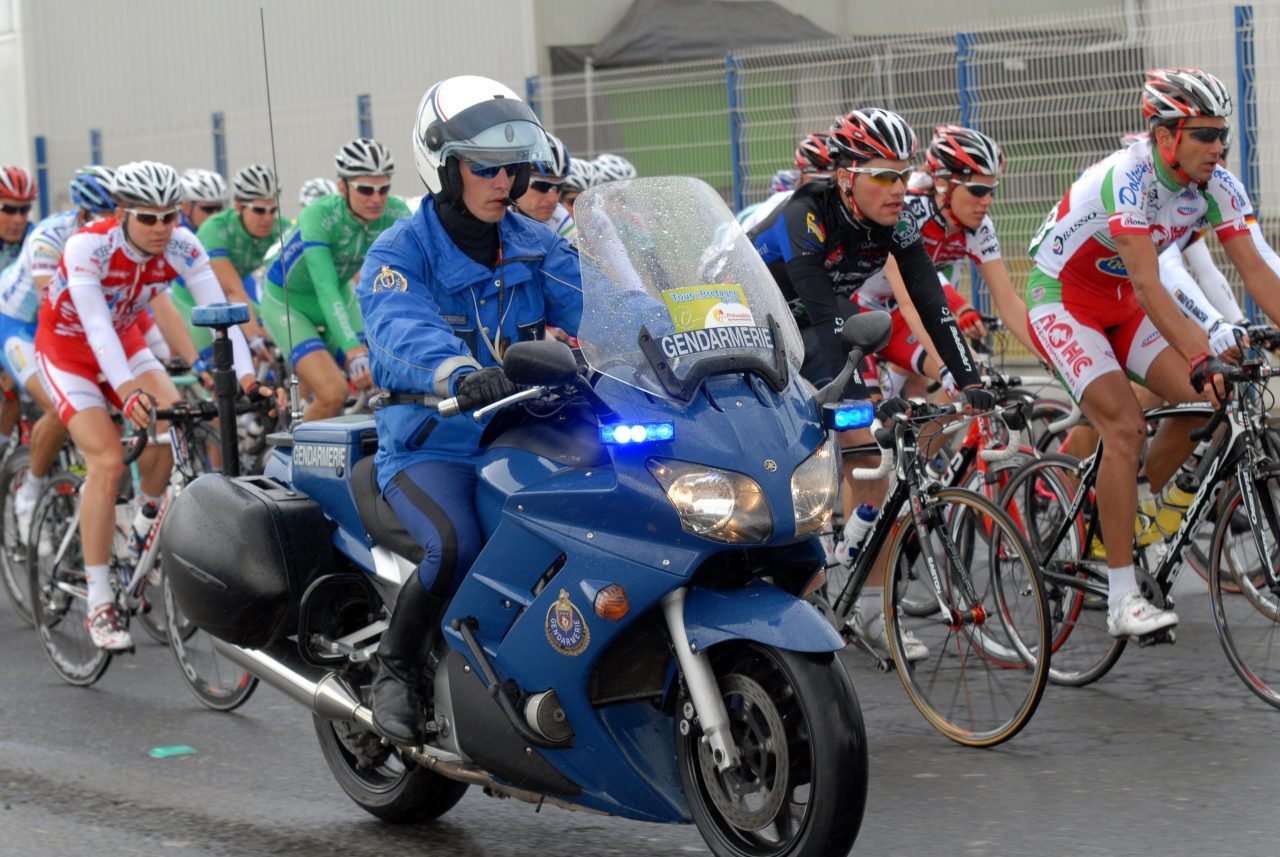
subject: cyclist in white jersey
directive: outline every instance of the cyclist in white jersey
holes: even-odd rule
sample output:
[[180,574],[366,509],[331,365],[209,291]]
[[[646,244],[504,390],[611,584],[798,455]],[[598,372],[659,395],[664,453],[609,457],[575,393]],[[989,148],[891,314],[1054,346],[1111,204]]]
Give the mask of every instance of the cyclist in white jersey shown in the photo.
[[572,215],[560,202],[563,185],[570,172],[572,161],[568,150],[560,139],[548,133],[546,137],[552,158],[547,162],[534,164],[528,187],[524,194],[514,200],[513,209],[530,218],[543,223],[571,243],[576,243],[577,232]]
[[[88,226],[67,239],[57,271],[41,301],[36,347],[38,369],[63,421],[86,461],[86,476],[80,492],[80,532],[88,595],[87,629],[95,645],[108,650],[128,649],[133,644],[115,606],[108,565],[115,530],[114,505],[117,487],[124,471],[123,450],[106,405],[111,401],[138,430],[151,424],[149,404],[168,406],[180,399],[176,387],[146,344],[137,323],[151,301],[181,272],[198,306],[225,299],[202,246],[190,231],[177,226],[179,193],[178,175],[169,165],[139,161],[117,169],[112,189],[117,205],[116,216]],[[139,459],[139,505],[156,502],[168,481],[172,458],[166,445],[151,445]],[[259,391],[246,342],[238,326],[229,330],[238,378],[245,391],[256,396]],[[181,351],[195,352],[188,336]]]
[[[1214,398],[1223,395],[1204,331],[1186,319],[1160,282],[1158,253],[1194,229],[1203,217],[1215,230],[1249,291],[1271,319],[1280,318],[1280,281],[1248,237],[1249,201],[1220,165],[1226,146],[1232,98],[1218,79],[1200,70],[1174,69],[1148,72],[1141,105],[1151,136],[1097,163],[1078,178],[1032,242],[1033,269],[1026,288],[1030,325],[1036,344],[1102,437],[1104,449],[1097,486],[1099,514],[1109,570],[1108,631],[1116,636],[1142,636],[1176,624],[1177,616],[1150,603],[1139,592],[1132,560],[1133,523],[1137,513],[1137,475],[1147,426],[1127,379],[1132,376],[1168,402],[1193,401],[1208,383]],[[1169,421],[1151,442],[1143,474],[1157,491],[1193,449],[1186,421]]]
[[70,196],[78,208],[49,216],[39,223],[29,237],[20,255],[0,275],[0,361],[25,393],[41,407],[44,415],[33,425],[30,441],[31,456],[28,473],[13,500],[20,541],[26,539],[35,505],[65,434],[53,404],[38,375],[34,347],[37,314],[41,297],[55,272],[66,240],[77,230],[112,213],[114,205],[110,189],[114,171],[107,167],[89,166],[78,169],[69,186]]

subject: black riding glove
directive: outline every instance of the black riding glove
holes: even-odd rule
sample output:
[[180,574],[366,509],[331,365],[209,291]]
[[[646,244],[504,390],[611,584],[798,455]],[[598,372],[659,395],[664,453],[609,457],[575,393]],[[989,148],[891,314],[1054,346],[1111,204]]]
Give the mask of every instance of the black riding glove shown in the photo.
[[480,369],[461,376],[456,385],[458,402],[461,410],[468,410],[483,407],[506,397],[516,392],[516,388],[505,375],[501,367],[494,366]]

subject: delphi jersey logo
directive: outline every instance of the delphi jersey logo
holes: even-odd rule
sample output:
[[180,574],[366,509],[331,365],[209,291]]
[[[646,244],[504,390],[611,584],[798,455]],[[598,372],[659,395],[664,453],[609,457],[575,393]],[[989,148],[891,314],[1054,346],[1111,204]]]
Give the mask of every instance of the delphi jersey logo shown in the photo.
[[1032,325],[1038,337],[1051,353],[1059,367],[1068,369],[1076,377],[1080,377],[1083,371],[1092,366],[1093,362],[1091,357],[1087,356],[1080,344],[1071,324],[1065,321],[1059,321],[1055,312],[1033,321]]

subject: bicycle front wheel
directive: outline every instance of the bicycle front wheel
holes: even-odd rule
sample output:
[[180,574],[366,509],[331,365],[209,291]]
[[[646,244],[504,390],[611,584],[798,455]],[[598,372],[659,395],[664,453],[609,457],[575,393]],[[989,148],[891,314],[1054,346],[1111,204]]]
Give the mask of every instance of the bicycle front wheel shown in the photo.
[[34,624],[34,615],[29,596],[29,575],[26,561],[28,533],[20,533],[15,508],[15,497],[26,476],[30,459],[30,448],[22,447],[9,456],[0,472],[0,555],[0,579],[20,620],[29,626]]
[[[1249,690],[1272,706],[1280,708],[1280,540],[1280,469],[1272,468],[1243,486],[1235,485],[1226,496],[1212,541],[1209,584],[1215,622],[1220,641],[1230,663]],[[1258,513],[1253,531],[1241,535],[1233,524],[1234,516],[1248,511],[1244,491],[1253,492]]]
[[[892,546],[885,610],[891,654],[911,701],[932,726],[955,742],[968,746],[989,747],[1011,739],[1026,725],[1038,705],[1048,677],[1050,643],[1048,606],[1031,551],[1015,526],[994,502],[964,489],[946,489],[933,494],[923,527],[912,516],[904,519]],[[912,615],[900,608],[904,598],[917,601],[924,586],[939,608],[927,616]],[[929,651],[921,658],[918,644],[911,647],[918,660],[909,661],[904,640],[912,636]]]
[[97,681],[107,669],[112,654],[97,647],[90,637],[86,623],[88,602],[83,559],[76,515],[81,479],[73,474],[64,473],[51,478],[44,488],[34,514],[27,560],[30,578],[30,592],[37,633],[49,662],[64,681],[77,686],[88,686]]
[[206,707],[220,711],[231,711],[246,702],[257,687],[258,679],[217,652],[213,646],[213,638],[207,633],[198,629],[182,614],[171,589],[164,578],[161,585],[165,622],[168,639],[184,679],[194,696]]
[[1052,660],[1049,680],[1057,685],[1084,686],[1107,674],[1124,650],[1127,640],[1110,636],[1106,626],[1106,593],[1108,583],[1105,552],[1089,524],[1094,508],[1092,498],[1087,498],[1078,515],[1068,523],[1066,519],[1080,489],[1076,458],[1050,453],[1025,465],[1007,481],[999,503],[1023,533],[1037,559],[1050,609]]

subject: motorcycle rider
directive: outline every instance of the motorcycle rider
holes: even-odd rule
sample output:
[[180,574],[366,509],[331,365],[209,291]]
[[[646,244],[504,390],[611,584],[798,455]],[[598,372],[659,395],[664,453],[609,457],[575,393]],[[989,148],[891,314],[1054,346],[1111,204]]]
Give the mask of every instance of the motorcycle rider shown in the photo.
[[380,643],[372,703],[375,722],[382,733],[401,743],[422,743],[423,691],[433,672],[428,662],[446,605],[481,548],[482,535],[473,504],[477,479],[474,464],[482,427],[465,416],[447,420],[421,403],[422,394],[463,397],[473,403],[495,401],[515,390],[500,368],[503,351],[511,342],[543,338],[548,324],[575,334],[583,311],[577,252],[554,232],[508,208],[526,192],[532,163],[552,159],[545,134],[534,112],[509,87],[482,77],[460,75],[434,84],[420,102],[414,132],[415,163],[429,192],[414,215],[392,225],[371,246],[361,272],[357,296],[363,317],[375,387],[387,391],[375,415],[380,443],[376,458],[379,488],[405,527],[426,551],[415,576],[406,581]]

